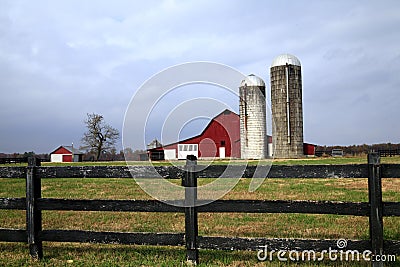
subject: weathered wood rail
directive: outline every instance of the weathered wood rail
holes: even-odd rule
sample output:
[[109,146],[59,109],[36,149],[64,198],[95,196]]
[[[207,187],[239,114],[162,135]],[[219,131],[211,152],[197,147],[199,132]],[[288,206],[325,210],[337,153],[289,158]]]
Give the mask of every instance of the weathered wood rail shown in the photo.
[[390,157],[400,155],[400,149],[387,149],[385,150],[379,150],[377,151],[380,157],[385,157],[389,156]]
[[[369,217],[370,227],[370,240],[348,240],[346,249],[359,251],[370,250],[377,255],[382,253],[400,255],[400,240],[383,240],[383,216],[400,216],[400,202],[382,202],[381,178],[400,178],[400,164],[380,164],[378,153],[369,154],[368,164],[354,165],[334,165],[272,166],[267,178],[368,178],[369,202],[301,201],[277,200],[218,200],[205,205],[193,207],[181,207],[169,205],[155,200],[90,200],[41,198],[41,178],[102,178],[106,177],[121,178],[139,177],[152,177],[157,173],[166,178],[183,178],[183,186],[196,189],[196,178],[201,177],[219,177],[227,166],[212,165],[198,173],[193,172],[197,166],[189,159],[185,170],[174,167],[156,167],[156,172],[149,166],[138,166],[130,167],[131,173],[127,167],[119,166],[48,167],[40,167],[40,162],[31,158],[28,167],[0,167],[0,178],[17,178],[26,177],[26,198],[0,198],[0,209],[26,210],[26,229],[0,229],[0,241],[11,242],[28,242],[31,256],[39,258],[43,257],[42,241],[67,242],[84,242],[159,245],[185,245],[187,250],[187,259],[194,262],[198,262],[198,249],[247,250],[257,250],[262,246],[268,245],[271,250],[313,250],[317,251],[336,246],[336,240],[257,238],[206,237],[198,236],[197,212],[209,212],[222,213],[226,212],[249,213],[295,213],[348,215]],[[43,230],[41,215],[42,210],[98,211],[147,212],[181,212],[185,214],[185,233],[141,233],[99,232],[75,230]],[[193,192],[186,194],[185,202],[200,203]],[[252,177],[255,171],[255,166],[249,166],[245,169],[243,177]]]
[[[36,167],[38,175],[42,178],[129,178],[152,177],[158,175],[164,178],[173,179],[180,179],[185,176],[185,171],[181,168],[173,166],[133,166],[129,167],[121,166],[53,166],[49,167]],[[345,165],[298,165],[294,166],[286,165],[272,165],[267,178],[339,178],[364,178],[368,177],[368,164],[347,164]],[[26,177],[27,167],[0,167],[0,178],[21,178]],[[202,171],[197,173],[197,178],[205,178],[220,177],[227,167],[226,165],[210,165]],[[399,164],[382,164],[381,167],[383,173],[388,175],[388,177],[400,176]],[[246,167],[243,173],[243,178],[252,178],[257,167],[251,165]],[[231,165],[231,173],[240,173],[244,166],[239,166]]]
[[12,157],[14,158],[7,157],[9,158],[0,158],[0,164],[12,164],[23,163],[27,163],[28,161],[28,159],[26,158],[20,158]]

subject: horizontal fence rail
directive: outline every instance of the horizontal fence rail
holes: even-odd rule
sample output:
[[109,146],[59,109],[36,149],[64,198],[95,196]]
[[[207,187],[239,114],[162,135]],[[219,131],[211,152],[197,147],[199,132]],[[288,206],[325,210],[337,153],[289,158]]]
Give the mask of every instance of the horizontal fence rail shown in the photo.
[[26,158],[0,158],[0,164],[12,164],[23,163],[27,163],[28,161],[28,159]]
[[[173,166],[134,166],[130,167],[122,166],[51,166],[47,167],[37,167],[37,173],[42,178],[133,178],[160,177],[164,178],[177,179],[184,177],[185,173],[184,166],[181,168]],[[368,164],[345,164],[342,165],[272,165],[266,178],[368,178]],[[223,174],[227,167],[226,165],[211,165],[205,168],[199,164],[197,167],[204,170],[197,174],[197,178],[208,178],[219,177]],[[0,178],[26,178],[26,167],[0,167]],[[400,178],[400,164],[381,164],[382,178]],[[237,174],[243,172],[243,178],[253,178],[257,166],[248,166],[244,169],[243,166],[230,166],[232,175],[231,178],[237,178]],[[229,178],[229,172],[224,174],[224,177]]]
[[[198,263],[198,249],[243,250],[257,250],[266,245],[273,250],[314,250],[318,251],[331,247],[336,247],[336,240],[260,238],[222,237],[206,237],[198,235],[197,212],[218,213],[294,213],[348,215],[369,217],[370,227],[370,240],[348,240],[346,249],[363,251],[370,250],[377,254],[387,253],[400,255],[400,241],[392,240],[383,240],[383,230],[382,217],[387,216],[400,216],[400,202],[382,202],[381,178],[400,178],[400,164],[380,164],[378,154],[370,154],[368,164],[352,165],[311,165],[293,166],[273,165],[267,178],[368,178],[369,202],[311,201],[287,200],[219,200],[212,202],[197,199],[196,195],[190,194],[184,199],[175,201],[182,203],[190,198],[200,206],[190,207],[173,206],[157,200],[99,200],[42,198],[40,179],[45,178],[114,178],[153,177],[157,174],[164,178],[178,178],[183,180],[186,187],[196,187],[196,179],[218,177],[226,170],[227,166],[212,165],[200,172],[194,172],[199,167],[195,159],[183,168],[168,166],[135,166],[131,167],[117,166],[41,167],[39,161],[30,161],[28,167],[0,167],[0,178],[27,178],[27,198],[0,198],[0,209],[13,210],[27,210],[27,226],[25,230],[17,229],[0,229],[0,241],[13,242],[25,242],[29,244],[30,254],[38,259],[43,256],[42,241],[59,242],[84,242],[129,244],[186,246],[188,261]],[[101,232],[77,230],[42,230],[41,213],[45,210],[91,211],[138,212],[165,212],[185,214],[185,233],[147,233]],[[243,168],[244,178],[252,178],[257,166],[231,166],[234,173]],[[229,172],[223,175],[229,178]],[[208,203],[201,206],[202,201]]]
[[[284,200],[217,200],[206,205],[198,207],[198,212],[221,213],[289,213],[322,214],[365,216],[369,216],[370,212],[369,202],[346,202],[324,201],[306,201]],[[126,212],[171,212],[173,213],[184,212],[184,208],[170,205],[156,200],[85,200],[69,199],[41,198],[37,200],[39,210],[87,211],[103,211]],[[26,210],[26,198],[0,198],[0,209],[9,210]],[[383,216],[400,216],[400,202],[383,202]]]
[[400,155],[400,149],[388,149],[384,150],[378,150],[378,153],[380,157],[385,157],[389,156],[390,157],[398,155]]

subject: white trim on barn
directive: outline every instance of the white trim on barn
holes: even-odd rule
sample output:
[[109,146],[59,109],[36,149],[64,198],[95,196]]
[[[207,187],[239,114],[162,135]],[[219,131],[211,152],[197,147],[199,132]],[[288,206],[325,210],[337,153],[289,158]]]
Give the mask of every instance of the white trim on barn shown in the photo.
[[178,144],[178,159],[186,159],[188,155],[193,155],[197,157],[198,159],[198,144]]
[[176,157],[176,149],[165,149],[164,152],[164,159],[167,160],[174,160],[178,159]]

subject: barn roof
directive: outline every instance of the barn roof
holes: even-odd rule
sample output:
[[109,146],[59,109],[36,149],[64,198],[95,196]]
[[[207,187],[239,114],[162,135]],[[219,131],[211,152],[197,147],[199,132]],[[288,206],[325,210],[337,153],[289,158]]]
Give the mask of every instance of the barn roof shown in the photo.
[[83,154],[85,153],[81,151],[72,146],[66,146],[62,145],[60,146],[51,152],[50,154],[52,154],[61,148],[64,148],[73,154],[77,155],[78,154]]
[[232,111],[228,109],[225,109],[225,110],[221,112],[213,118],[210,121],[206,127],[205,127],[201,133],[192,137],[187,138],[183,140],[179,140],[176,142],[171,143],[166,145],[150,149],[148,149],[148,151],[161,150],[163,150],[163,146],[164,147],[177,144],[183,142],[196,138],[204,134],[209,127],[211,126],[212,122],[218,118],[220,116],[224,114],[235,114],[236,116],[240,116],[239,115]]

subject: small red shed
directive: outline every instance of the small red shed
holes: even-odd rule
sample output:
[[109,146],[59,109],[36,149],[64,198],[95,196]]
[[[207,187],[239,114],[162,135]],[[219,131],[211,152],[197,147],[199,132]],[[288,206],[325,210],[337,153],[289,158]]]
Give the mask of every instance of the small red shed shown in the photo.
[[82,161],[82,157],[84,153],[76,149],[71,146],[60,146],[52,152],[50,154],[50,158],[51,162],[80,162]]

